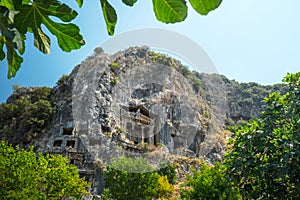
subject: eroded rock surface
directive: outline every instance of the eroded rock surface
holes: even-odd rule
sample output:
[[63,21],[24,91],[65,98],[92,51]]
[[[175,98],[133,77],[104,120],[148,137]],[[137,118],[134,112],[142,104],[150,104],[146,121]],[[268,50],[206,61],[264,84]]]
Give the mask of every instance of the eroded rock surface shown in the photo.
[[[70,75],[61,81],[52,90],[50,99],[55,107],[55,113],[49,126],[45,127],[39,136],[29,142],[30,145],[34,145],[36,150],[44,153],[61,154],[70,158],[70,162],[78,167],[81,175],[93,183],[91,190],[92,194],[99,194],[103,188],[103,181],[102,168],[109,163],[111,159],[119,156],[144,157],[154,166],[161,166],[161,162],[171,159],[173,163],[176,156],[196,159],[201,157],[209,162],[222,160],[225,152],[226,140],[230,133],[225,130],[227,125],[231,125],[240,120],[258,116],[263,105],[261,101],[265,96],[275,90],[279,90],[279,86],[261,86],[255,83],[248,83],[240,84],[221,75],[214,74],[210,75],[197,72],[191,72],[178,61],[167,56],[150,51],[147,47],[133,47],[110,56],[100,51],[89,57],[74,69]],[[7,99],[7,104],[12,104],[16,99],[30,94],[29,89],[14,94]],[[178,168],[181,177],[185,168],[189,172],[189,166],[182,166]],[[7,139],[7,133],[4,134],[2,126],[1,139]],[[22,134],[22,128],[18,127],[18,131]],[[5,120],[0,125],[5,125]]]

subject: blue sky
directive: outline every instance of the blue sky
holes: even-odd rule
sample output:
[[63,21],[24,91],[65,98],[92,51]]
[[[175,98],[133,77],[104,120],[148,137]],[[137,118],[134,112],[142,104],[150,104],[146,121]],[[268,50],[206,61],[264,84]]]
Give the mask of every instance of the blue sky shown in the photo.
[[[143,28],[160,28],[175,31],[188,37],[193,40],[202,47],[213,61],[219,73],[227,76],[228,78],[243,82],[255,81],[261,84],[270,84],[279,83],[284,75],[288,72],[295,72],[300,71],[300,36],[300,14],[299,10],[300,1],[294,0],[285,1],[281,0],[224,0],[218,9],[207,16],[199,16],[191,7],[185,22],[167,25],[159,22],[155,19],[150,0],[139,0],[133,8],[123,5],[121,1],[111,1],[116,8],[118,15],[118,23],[115,32],[117,34]],[[79,10],[74,2],[65,1],[80,13],[74,22],[78,24],[87,44],[79,50],[65,53],[58,48],[55,37],[51,37],[51,55],[44,55],[33,47],[32,35],[27,35],[26,50],[22,67],[15,78],[7,80],[7,65],[5,61],[0,62],[0,102],[4,102],[11,93],[11,84],[18,84],[25,86],[53,86],[62,74],[68,74],[75,66],[92,53],[94,48],[110,38],[107,33],[101,11],[99,1],[85,1],[83,7]]]

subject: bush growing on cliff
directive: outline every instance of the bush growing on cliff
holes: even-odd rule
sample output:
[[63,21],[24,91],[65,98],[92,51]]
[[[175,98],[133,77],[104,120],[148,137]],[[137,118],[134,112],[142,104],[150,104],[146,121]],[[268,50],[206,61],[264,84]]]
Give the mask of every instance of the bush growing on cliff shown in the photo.
[[66,85],[69,78],[69,75],[63,74],[65,75],[62,75],[56,83],[57,86],[64,85]]
[[0,178],[0,195],[1,199],[65,199],[71,197],[75,199],[80,199],[83,194],[87,194],[86,187],[89,187],[89,184],[80,178],[76,167],[71,165],[66,165],[69,161],[65,158],[61,156],[54,156],[46,155],[48,156],[39,155],[37,159],[32,147],[29,151],[21,150],[8,145],[4,142],[0,142],[0,169],[1,173]]
[[116,72],[118,67],[119,67],[119,64],[117,62],[113,62],[109,65],[111,70],[114,74]]

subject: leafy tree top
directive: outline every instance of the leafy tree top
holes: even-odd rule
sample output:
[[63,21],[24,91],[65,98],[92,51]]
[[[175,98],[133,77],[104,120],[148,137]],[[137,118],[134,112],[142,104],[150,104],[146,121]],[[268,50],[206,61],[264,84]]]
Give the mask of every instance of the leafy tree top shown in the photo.
[[232,146],[226,158],[227,169],[227,173],[229,177],[241,191],[244,196],[250,199],[300,199],[299,193],[300,187],[299,181],[300,177],[300,165],[299,167],[300,156],[300,72],[295,74],[287,74],[283,81],[288,87],[288,91],[282,95],[278,92],[273,93],[263,101],[267,104],[261,117],[252,121],[238,131],[237,132],[232,142]]
[[80,178],[76,167],[72,165],[68,165],[68,160],[61,156],[52,156],[48,155],[44,156],[39,154],[37,158],[32,148],[28,151],[18,149],[18,147],[14,148],[8,145],[4,142],[0,142],[0,168],[1,172],[0,181],[1,188],[0,195],[2,199],[64,199],[72,197],[74,199],[80,199],[83,194],[87,194],[86,187],[89,187],[89,184]]

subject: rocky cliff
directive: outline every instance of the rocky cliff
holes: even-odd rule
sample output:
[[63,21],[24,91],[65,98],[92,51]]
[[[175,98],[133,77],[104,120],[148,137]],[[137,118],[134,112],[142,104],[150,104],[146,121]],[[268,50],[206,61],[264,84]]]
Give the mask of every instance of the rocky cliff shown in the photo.
[[34,145],[36,150],[46,153],[61,154],[69,157],[71,163],[77,165],[84,177],[97,183],[93,185],[94,194],[101,191],[103,178],[100,171],[95,168],[102,163],[109,163],[110,159],[122,155],[148,157],[151,164],[158,165],[171,154],[177,156],[202,157],[210,161],[221,161],[224,153],[224,146],[231,133],[225,129],[229,125],[233,125],[240,120],[247,120],[260,114],[263,104],[261,100],[273,91],[284,90],[283,85],[264,86],[254,83],[239,83],[217,74],[207,74],[191,71],[179,61],[165,55],[151,51],[146,47],[134,47],[119,52],[114,55],[108,55],[98,50],[74,69],[71,74],[62,77],[54,88],[18,88],[0,108],[0,136],[2,140],[6,140],[13,144]]

